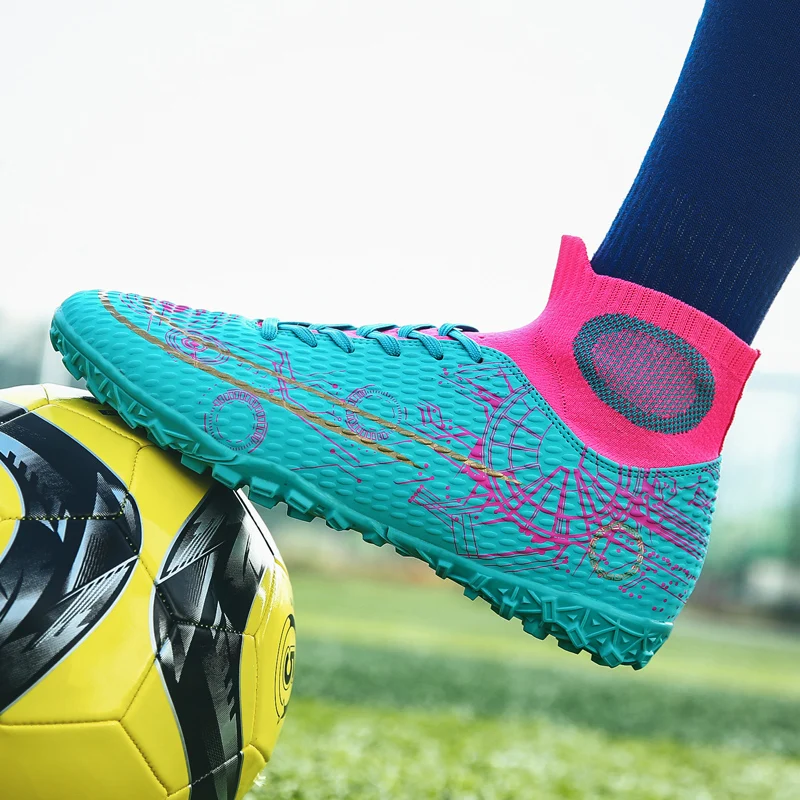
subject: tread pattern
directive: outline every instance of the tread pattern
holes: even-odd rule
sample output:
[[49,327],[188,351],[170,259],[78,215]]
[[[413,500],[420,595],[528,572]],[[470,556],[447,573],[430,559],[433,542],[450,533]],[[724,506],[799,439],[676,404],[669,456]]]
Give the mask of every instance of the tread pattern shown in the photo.
[[98,400],[113,407],[130,427],[144,429],[149,439],[161,447],[177,450],[185,466],[200,474],[209,469],[214,479],[232,489],[248,485],[250,500],[269,509],[283,501],[291,518],[307,521],[320,516],[332,530],[357,530],[365,541],[378,546],[389,544],[401,555],[422,560],[442,579],[450,579],[463,587],[465,596],[473,600],[480,597],[501,617],[519,619],[525,631],[540,640],[553,635],[561,649],[574,653],[588,651],[595,663],[610,667],[628,665],[636,669],[643,668],[665,641],[672,629],[672,623],[650,622],[622,614],[579,594],[548,590],[545,585],[534,589],[530,580],[524,581],[420,540],[390,526],[380,524],[316,488],[290,470],[273,465],[271,478],[244,474],[236,467],[234,454],[213,441],[208,445],[184,425],[176,413],[156,414],[81,354],[58,327],[57,318],[53,322],[50,333],[54,348],[61,353],[65,368],[77,379],[84,379],[89,390]]

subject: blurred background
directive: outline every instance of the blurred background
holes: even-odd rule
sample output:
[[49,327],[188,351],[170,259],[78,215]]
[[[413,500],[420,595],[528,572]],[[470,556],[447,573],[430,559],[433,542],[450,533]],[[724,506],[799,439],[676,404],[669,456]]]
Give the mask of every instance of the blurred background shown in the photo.
[[[281,0],[108,3],[2,0],[0,12],[0,386],[37,382],[73,383],[46,342],[49,316],[62,297],[81,288],[120,288],[223,311],[325,322],[468,322],[486,330],[512,328],[530,321],[544,305],[561,232],[583,235],[593,253],[627,191],[673,88],[703,4],[701,0],[405,0]],[[282,740],[253,798],[800,798],[800,378],[800,271],[793,272],[754,344],[764,351],[729,435],[709,561],[674,636],[646,671],[605,670],[530,637],[440,582],[423,566],[361,543],[360,537],[263,511],[292,571],[298,614],[298,679]]]

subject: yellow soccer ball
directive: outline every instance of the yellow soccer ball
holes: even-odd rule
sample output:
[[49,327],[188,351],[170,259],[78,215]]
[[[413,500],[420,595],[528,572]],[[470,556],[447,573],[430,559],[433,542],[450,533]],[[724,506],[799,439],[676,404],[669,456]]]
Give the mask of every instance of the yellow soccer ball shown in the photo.
[[292,596],[288,574],[271,536],[244,495],[184,469],[175,458],[130,431],[113,412],[86,395],[66,388],[36,386],[0,391],[0,799],[13,800],[72,798],[87,800],[147,800],[151,798],[235,800],[245,794],[271,754],[283,722],[292,682],[295,642]]

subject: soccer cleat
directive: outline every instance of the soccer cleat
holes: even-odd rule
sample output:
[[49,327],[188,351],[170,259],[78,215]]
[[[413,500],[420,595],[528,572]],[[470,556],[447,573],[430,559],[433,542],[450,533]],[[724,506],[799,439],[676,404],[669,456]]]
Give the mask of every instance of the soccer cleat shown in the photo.
[[181,451],[183,463],[199,472],[208,468],[226,486],[250,485],[250,499],[267,507],[285,501],[291,516],[307,520],[320,515],[333,529],[357,529],[365,540],[426,561],[439,575],[461,583],[468,598],[483,597],[501,617],[521,619],[525,630],[540,639],[552,634],[566,651],[588,650],[600,664],[644,666],[668,636],[699,575],[705,555],[717,488],[721,445],[757,353],[718,322],[672,298],[628,282],[594,274],[580,239],[564,237],[550,300],[542,316],[522,330],[484,335],[466,326],[332,326],[245,319],[123,293],[83,292],[70,297],[55,313],[51,336],[68,369],[132,426],[145,428],[155,443]]

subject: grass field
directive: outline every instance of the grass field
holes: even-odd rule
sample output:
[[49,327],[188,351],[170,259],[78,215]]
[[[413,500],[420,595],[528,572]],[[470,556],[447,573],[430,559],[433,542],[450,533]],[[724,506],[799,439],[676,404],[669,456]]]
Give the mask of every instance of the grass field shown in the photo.
[[756,629],[731,628],[693,618],[684,619],[664,649],[644,671],[609,670],[523,634],[519,624],[497,618],[484,604],[467,602],[454,587],[373,582],[298,574],[294,578],[298,626],[297,680],[282,737],[271,762],[249,798],[348,798],[454,798],[497,799],[603,798],[721,800],[725,798],[800,798],[800,642]]

